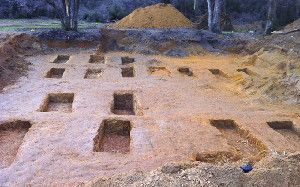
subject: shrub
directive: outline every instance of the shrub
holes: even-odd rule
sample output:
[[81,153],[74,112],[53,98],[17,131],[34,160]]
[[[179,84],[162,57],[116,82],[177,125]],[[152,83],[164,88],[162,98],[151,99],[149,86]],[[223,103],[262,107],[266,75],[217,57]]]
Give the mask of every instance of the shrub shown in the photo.
[[84,14],[82,19],[88,22],[104,22],[104,20],[101,14],[100,14],[96,12],[89,12]]
[[126,13],[117,5],[115,4],[110,8],[109,13],[110,20],[119,20],[125,17],[126,15]]

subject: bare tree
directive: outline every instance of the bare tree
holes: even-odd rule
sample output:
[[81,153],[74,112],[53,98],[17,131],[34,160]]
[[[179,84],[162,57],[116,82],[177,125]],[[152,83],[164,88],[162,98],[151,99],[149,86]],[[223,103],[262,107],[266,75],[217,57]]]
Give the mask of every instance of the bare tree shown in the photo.
[[78,27],[78,14],[80,2],[80,0],[59,0],[61,1],[55,0],[46,0],[46,2],[50,5],[57,11],[62,23],[62,28],[67,31],[77,31]]
[[223,0],[207,0],[208,8],[208,26],[209,30],[213,32],[220,33],[221,31],[221,17],[223,2]]
[[267,19],[266,23],[265,32],[266,35],[271,34],[272,30],[273,31],[277,17],[276,12],[277,10],[278,0],[269,0],[268,5]]

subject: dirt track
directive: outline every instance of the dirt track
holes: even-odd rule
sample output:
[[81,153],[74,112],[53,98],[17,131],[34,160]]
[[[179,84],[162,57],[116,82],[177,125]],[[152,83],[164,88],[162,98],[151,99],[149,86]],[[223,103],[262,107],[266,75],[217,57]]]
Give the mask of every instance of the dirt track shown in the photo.
[[[200,160],[208,154],[213,154],[204,161],[227,163],[236,160],[240,163],[248,161],[257,161],[270,151],[289,152],[299,151],[299,107],[268,104],[254,98],[232,91],[231,78],[238,74],[245,74],[235,70],[239,68],[234,62],[239,56],[215,56],[209,55],[186,58],[167,58],[159,56],[130,55],[136,61],[122,66],[121,57],[129,56],[123,53],[106,53],[104,62],[89,64],[89,59],[93,51],[86,52],[72,53],[67,63],[52,63],[58,54],[33,57],[28,60],[33,64],[27,78],[23,77],[18,83],[5,89],[0,98],[1,118],[2,123],[18,120],[29,121],[32,125],[25,136],[17,152],[1,152],[0,181],[2,185],[17,185],[28,184],[35,185],[52,184],[73,186],[100,177],[109,177],[138,170],[149,171],[170,162],[182,162]],[[188,66],[193,72],[193,76],[188,76],[176,71],[181,66]],[[123,76],[135,76],[133,77],[122,77],[122,68],[134,67],[133,73],[123,72]],[[281,121],[276,127],[266,124],[274,121]],[[6,146],[8,141],[0,141],[1,150]],[[4,139],[9,130],[2,130]],[[17,133],[16,138],[24,136]],[[51,68],[61,68],[55,69],[50,72]],[[13,159],[2,159],[8,157]]]

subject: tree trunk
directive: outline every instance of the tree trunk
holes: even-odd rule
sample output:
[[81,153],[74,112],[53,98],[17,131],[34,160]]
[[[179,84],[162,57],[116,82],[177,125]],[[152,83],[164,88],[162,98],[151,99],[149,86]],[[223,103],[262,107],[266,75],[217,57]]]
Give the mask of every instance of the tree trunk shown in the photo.
[[208,10],[208,27],[211,32],[220,33],[221,31],[221,17],[223,2],[223,0],[207,0]]
[[212,0],[207,0],[208,8],[208,27],[210,31],[213,31],[213,15],[212,4]]
[[60,7],[56,1],[52,0],[46,0],[46,2],[54,8],[58,13],[61,20],[62,26],[63,29],[67,31],[77,31],[78,29],[78,13],[80,5],[80,0],[61,0],[62,7]]
[[275,24],[276,20],[276,15],[277,5],[278,1],[276,0],[269,0],[268,6],[267,21],[266,20],[265,34],[267,35],[271,34],[271,33],[274,29]]
[[63,15],[64,15],[62,19],[63,19],[62,22],[62,26],[64,30],[68,31],[72,30],[71,27],[71,14],[70,16],[71,9],[70,4],[70,0],[62,0],[63,8]]
[[73,22],[72,26],[73,24],[72,30],[77,31],[78,29],[78,15],[80,0],[74,0],[74,4],[73,17]]
[[80,2],[80,0],[62,0],[63,9],[63,13],[62,24],[64,30],[69,31],[77,31],[78,29],[78,14]]
[[221,33],[221,18],[222,8],[223,0],[217,0],[215,1],[214,10],[213,23],[213,27],[212,31],[217,33]]

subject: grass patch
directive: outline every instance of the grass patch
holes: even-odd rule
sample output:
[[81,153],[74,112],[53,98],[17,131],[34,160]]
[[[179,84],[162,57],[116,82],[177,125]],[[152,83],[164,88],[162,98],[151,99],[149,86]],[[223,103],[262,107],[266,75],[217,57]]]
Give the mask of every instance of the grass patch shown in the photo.
[[[23,31],[41,30],[44,29],[57,29],[61,28],[61,23],[59,20],[43,19],[0,19],[0,31],[4,32]],[[78,25],[79,29],[96,29],[98,28],[103,24],[99,23],[91,23],[83,21],[80,21]]]

